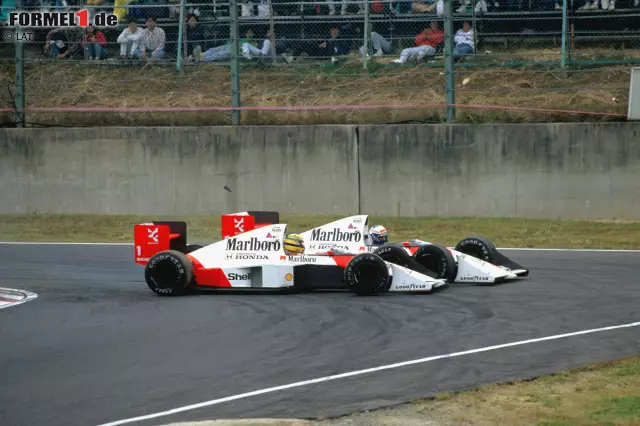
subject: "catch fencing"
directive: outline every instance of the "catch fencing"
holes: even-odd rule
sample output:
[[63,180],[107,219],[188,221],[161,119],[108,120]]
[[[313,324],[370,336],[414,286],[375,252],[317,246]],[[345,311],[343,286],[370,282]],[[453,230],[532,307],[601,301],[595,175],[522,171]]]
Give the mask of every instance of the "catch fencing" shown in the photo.
[[[599,0],[595,9],[592,2],[537,0],[439,0],[411,1],[379,0],[255,1],[117,0],[115,5],[107,0],[52,0],[51,5],[37,1],[17,0],[15,7],[2,3],[3,20],[11,10],[65,10],[115,13],[121,21],[116,28],[97,28],[106,41],[87,40],[87,33],[80,27],[75,33],[19,28],[32,33],[31,40],[15,41],[17,32],[6,28],[0,55],[5,63],[2,74],[8,89],[1,94],[5,125],[100,125],[290,124],[398,122],[566,120],[599,117],[610,120],[625,117],[629,83],[629,65],[640,62],[640,0]],[[133,45],[117,41],[133,19],[139,32],[145,30],[149,16],[165,34],[165,46],[150,61],[133,52]],[[62,50],[44,46],[49,38],[63,42]]]

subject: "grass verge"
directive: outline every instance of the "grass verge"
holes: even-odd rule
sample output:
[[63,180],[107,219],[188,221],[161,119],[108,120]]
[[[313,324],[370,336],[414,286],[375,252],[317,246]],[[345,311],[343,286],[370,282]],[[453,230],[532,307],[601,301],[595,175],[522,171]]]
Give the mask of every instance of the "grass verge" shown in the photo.
[[505,425],[514,426],[614,426],[640,425],[640,356],[614,362],[600,363],[531,380],[524,380],[511,383],[489,385],[461,392],[440,394],[434,397],[390,408],[355,414],[339,418],[326,420],[266,419],[227,420],[183,423],[171,423],[170,426],[398,426],[460,426],[464,425],[483,426]]
[[[445,112],[443,106],[399,109],[393,105],[440,105],[445,103],[445,76],[439,64],[397,66],[383,63],[371,64],[368,71],[364,71],[358,58],[353,55],[339,65],[323,65],[311,61],[292,66],[273,66],[250,63],[242,65],[241,88],[243,106],[273,106],[386,105],[390,108],[363,110],[266,111],[242,111],[242,123],[248,125],[353,124],[415,121],[442,122]],[[459,108],[457,118],[462,123],[500,122],[625,120],[619,117],[577,115],[560,112],[531,112],[507,108],[543,108],[557,110],[575,110],[626,115],[630,77],[630,66],[608,66],[585,68],[578,66],[561,70],[554,66],[502,66],[499,62],[473,67],[459,66],[455,78],[457,104],[500,107],[504,110]],[[186,68],[179,74],[173,66],[142,67],[138,65],[126,67],[77,63],[46,63],[26,65],[26,106],[31,107],[231,107],[231,84],[229,68],[225,66],[206,64]],[[227,112],[144,112],[137,113],[36,112],[28,111],[26,120],[31,123],[68,126],[115,125],[155,126],[216,125],[231,124],[231,114]],[[0,66],[0,81],[12,85],[16,79],[13,65]],[[9,93],[0,93],[0,100],[7,108],[14,104]],[[545,50],[541,49],[528,56],[545,56]],[[10,121],[12,116],[8,112],[2,120]],[[61,82],[52,87],[51,81]]]
[[[490,218],[416,218],[378,217],[370,216],[370,224],[382,224],[389,228],[391,241],[412,238],[420,238],[442,244],[453,245],[466,236],[479,235],[489,238],[499,247],[579,248],[616,249],[640,249],[640,222],[553,220]],[[128,215],[35,215],[0,215],[0,241],[11,241],[132,242],[133,224],[156,220],[183,220],[188,223],[188,241],[205,243],[218,240],[220,236],[220,216],[186,216],[177,217],[148,215],[144,216]],[[341,216],[305,216],[281,215],[281,222],[288,224],[289,231],[301,232],[336,219]]]
[[314,422],[309,425],[342,425],[359,426],[376,424],[381,425],[413,426],[424,425],[442,426],[465,425],[483,426],[504,425],[514,426],[527,425],[552,426],[594,426],[613,425],[628,426],[640,424],[640,356],[612,362],[596,364],[535,379],[506,384],[495,384],[457,393],[436,395],[433,399],[417,401],[398,407],[354,415],[329,421]]

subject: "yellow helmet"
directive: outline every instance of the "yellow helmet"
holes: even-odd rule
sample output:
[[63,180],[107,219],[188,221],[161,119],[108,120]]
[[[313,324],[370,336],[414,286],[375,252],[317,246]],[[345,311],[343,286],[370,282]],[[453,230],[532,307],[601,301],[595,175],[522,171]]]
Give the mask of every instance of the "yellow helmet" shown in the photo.
[[300,254],[304,253],[305,249],[303,239],[300,234],[289,234],[285,236],[283,247],[286,254],[291,255],[296,254]]

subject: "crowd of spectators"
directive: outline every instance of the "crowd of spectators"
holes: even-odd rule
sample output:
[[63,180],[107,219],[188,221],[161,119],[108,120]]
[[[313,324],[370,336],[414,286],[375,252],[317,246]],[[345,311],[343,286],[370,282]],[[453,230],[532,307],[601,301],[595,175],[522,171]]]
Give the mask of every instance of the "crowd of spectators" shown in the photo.
[[[335,15],[364,14],[364,0],[272,0],[272,10],[266,0],[238,0],[242,17],[268,17],[273,9],[274,15],[282,16],[295,15]],[[180,0],[23,0],[23,9],[39,9],[46,10],[58,8],[87,6],[111,11],[123,21],[134,10],[140,6],[144,9],[153,6],[157,18],[166,17],[173,20],[178,19]],[[517,0],[454,0],[453,10],[457,13],[467,13],[473,10],[477,13],[508,11],[525,12],[540,10],[561,9],[562,0],[537,0],[533,1]],[[444,6],[443,0],[370,0],[370,13],[375,14],[389,13],[396,14],[417,13],[421,14],[428,13],[443,14]],[[619,3],[623,7],[640,7],[640,0],[568,0],[570,9],[615,10]],[[213,9],[218,17],[228,14],[228,2],[212,0],[211,2],[200,2],[203,9]],[[5,17],[11,11],[9,5],[3,7],[2,16]]]
[[[57,59],[76,59],[101,60],[105,59],[138,60],[145,63],[160,60],[167,56],[167,36],[162,24],[176,28],[180,13],[179,0],[114,0],[110,5],[103,0],[85,0],[90,6],[111,8],[126,27],[118,29],[118,36],[91,27],[84,29],[78,27],[54,29],[47,34],[44,48],[47,55]],[[273,53],[290,63],[303,55],[318,59],[325,58],[337,63],[339,58],[352,52],[359,52],[361,56],[369,55],[368,49],[363,46],[362,23],[351,23],[333,24],[324,36],[293,40],[279,37],[270,30],[256,38],[253,29],[244,30],[239,44],[241,54],[248,60],[270,57]],[[374,0],[370,2],[371,13],[426,13],[423,30],[415,34],[412,47],[406,47],[374,30],[370,34],[373,57],[399,55],[391,62],[401,64],[441,55],[444,49],[444,36],[442,26],[443,0],[424,0],[384,1]],[[231,57],[231,40],[210,36],[210,21],[200,23],[202,6],[188,9],[186,17],[184,55],[192,62],[205,62],[228,61]],[[477,40],[471,21],[456,22],[453,56],[457,59],[474,54]],[[364,1],[359,0],[318,0],[311,12],[332,14],[363,14]],[[271,10],[278,14],[286,13],[293,3],[284,3],[274,0],[271,9],[265,0],[258,0],[260,3],[240,2],[242,16],[267,16]],[[499,9],[502,0],[454,0],[460,3],[457,13],[470,12],[473,8],[480,13],[488,12],[488,1],[493,9]],[[579,8],[591,9],[601,7],[608,10],[615,7],[615,0],[579,1],[583,4]],[[53,6],[74,7],[69,2],[82,0],[54,0]],[[539,3],[553,9],[560,6],[550,0],[545,0]],[[156,18],[160,7],[166,12],[160,24]],[[640,0],[626,0],[632,5],[640,7]],[[142,8],[143,2],[147,6],[152,1],[153,8]]]
[[[256,44],[253,29],[247,30],[239,41],[240,53],[248,60],[267,58],[274,52],[290,63],[303,55],[318,59],[328,58],[333,63],[353,51],[357,41],[362,42],[362,37],[354,38],[346,38],[341,35],[341,29],[353,30],[350,25],[333,25],[324,40],[318,41],[307,40],[297,41],[279,40],[273,32],[267,31],[263,39]],[[44,49],[54,59],[77,59],[100,60],[105,58],[110,54],[104,33],[90,26],[84,30],[78,27],[60,28],[52,30],[47,34]],[[158,26],[154,17],[147,17],[145,28],[139,28],[135,19],[129,19],[127,27],[118,35],[116,42],[119,46],[117,53],[120,60],[135,59],[144,62],[151,62],[165,58],[166,35],[164,30]],[[197,15],[191,14],[187,17],[186,36],[186,53],[190,61],[197,62],[228,61],[231,57],[231,41],[227,39],[224,43],[209,47],[203,29],[199,24]],[[442,54],[444,47],[444,34],[438,21],[431,21],[425,29],[415,36],[415,47],[403,49],[398,59],[392,62],[403,64],[411,60],[420,61],[427,57],[431,57]],[[455,42],[453,54],[456,59],[473,54],[475,41],[474,34],[470,21],[464,21],[462,27],[455,33]],[[394,53],[392,43],[377,32],[371,32],[371,40],[376,57]],[[363,44],[357,49],[361,55],[369,55]],[[357,28],[356,33],[361,34],[361,29]]]

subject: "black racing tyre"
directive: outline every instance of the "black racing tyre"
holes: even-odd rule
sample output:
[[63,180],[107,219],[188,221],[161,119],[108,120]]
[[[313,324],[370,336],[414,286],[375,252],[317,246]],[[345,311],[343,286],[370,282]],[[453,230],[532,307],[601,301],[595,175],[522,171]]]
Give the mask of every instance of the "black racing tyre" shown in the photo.
[[413,257],[403,248],[398,246],[392,245],[383,245],[374,251],[374,253],[384,260],[384,261],[408,268],[413,264]]
[[186,247],[185,254],[187,254],[199,249],[200,249],[204,247],[202,245],[194,244],[188,244]]
[[191,262],[183,253],[173,250],[168,250],[157,253],[151,257],[145,268],[145,279],[150,289],[155,293],[161,296],[180,296],[184,295],[192,279],[193,271],[193,266]]
[[413,257],[418,264],[435,274],[437,279],[445,279],[449,282],[454,282],[457,275],[457,264],[450,251],[445,247],[433,244],[422,245],[414,254]]
[[364,253],[355,256],[350,260],[345,269],[345,281],[350,290],[359,296],[366,296],[375,295],[384,290],[385,287],[389,281],[389,270],[387,265],[383,259],[376,254],[368,253]]
[[467,237],[456,244],[455,250],[468,255],[493,264],[495,261],[497,250],[494,244],[482,237]]

